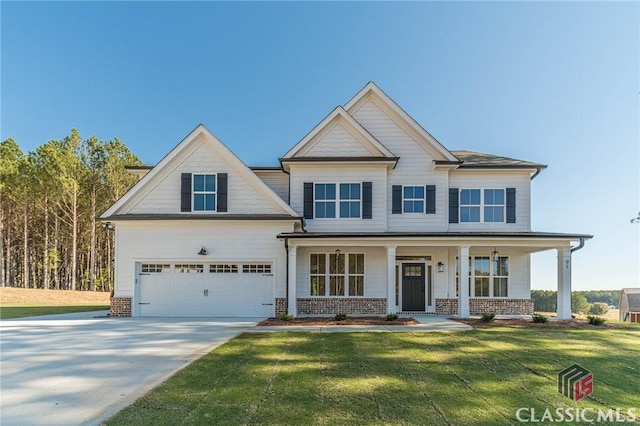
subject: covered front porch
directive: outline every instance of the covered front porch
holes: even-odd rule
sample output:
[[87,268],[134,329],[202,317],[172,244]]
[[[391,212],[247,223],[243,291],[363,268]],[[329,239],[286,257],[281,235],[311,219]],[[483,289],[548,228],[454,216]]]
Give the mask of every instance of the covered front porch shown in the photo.
[[[351,315],[379,315],[391,313],[454,315],[464,318],[484,312],[494,312],[501,315],[530,315],[533,311],[533,302],[530,297],[530,253],[555,249],[558,255],[557,269],[558,281],[558,319],[571,318],[571,254],[592,236],[543,233],[395,233],[295,233],[281,234],[287,251],[287,295],[280,305],[283,311],[296,316],[329,315],[344,313]],[[460,277],[467,277],[467,285],[460,285]]]

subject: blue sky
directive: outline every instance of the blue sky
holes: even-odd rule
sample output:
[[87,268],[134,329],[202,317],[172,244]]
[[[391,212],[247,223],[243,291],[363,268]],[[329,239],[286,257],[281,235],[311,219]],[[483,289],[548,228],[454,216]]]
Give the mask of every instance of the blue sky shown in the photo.
[[[26,152],[51,139],[63,138],[75,126],[84,137],[121,138],[146,164],[155,164],[199,123],[203,123],[249,165],[272,165],[338,104],[342,105],[371,79],[447,147],[487,152],[549,164],[549,168],[533,181],[533,230],[595,234],[595,238],[574,255],[573,289],[613,289],[639,285],[639,254],[640,226],[628,223],[640,209],[639,107],[640,5],[636,2],[337,3],[11,2],[0,2],[1,23],[0,138],[13,137]],[[533,256],[532,288],[555,289],[555,251]]]

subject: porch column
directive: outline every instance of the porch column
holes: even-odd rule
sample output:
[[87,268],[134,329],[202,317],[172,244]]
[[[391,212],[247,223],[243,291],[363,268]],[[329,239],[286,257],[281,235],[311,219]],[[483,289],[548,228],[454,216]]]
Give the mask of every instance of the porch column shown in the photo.
[[396,264],[396,246],[387,246],[387,284],[388,282],[387,291],[387,313],[396,313],[396,305],[397,301],[395,300],[396,278],[395,268]]
[[469,318],[470,315],[469,302],[469,246],[458,246],[459,268],[458,302],[458,316],[461,318]]
[[297,245],[289,245],[288,254],[288,288],[287,311],[289,315],[297,316],[297,312],[296,275],[297,256],[296,255],[297,249]]
[[557,271],[558,275],[557,282],[557,319],[571,319],[571,247],[559,247],[557,250]]

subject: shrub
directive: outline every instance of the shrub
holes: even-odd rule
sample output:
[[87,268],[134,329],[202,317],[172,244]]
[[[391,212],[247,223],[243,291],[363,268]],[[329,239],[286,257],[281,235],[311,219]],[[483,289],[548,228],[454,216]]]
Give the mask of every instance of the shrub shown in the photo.
[[548,321],[548,317],[544,315],[535,313],[532,315],[532,319],[534,323],[547,323]]
[[291,321],[296,318],[294,317],[296,316],[289,314],[284,314],[279,318],[283,321]]
[[482,321],[487,322],[492,322],[495,318],[496,314],[493,312],[485,312],[481,314]]
[[386,321],[394,321],[399,319],[399,317],[397,313],[390,313],[386,315]]
[[572,294],[571,301],[571,308],[572,312],[577,314],[582,313],[588,313],[590,306],[587,300],[583,295],[579,294]]
[[346,319],[347,317],[348,316],[344,313],[337,313],[334,318],[338,321],[342,321]]
[[603,318],[596,316],[592,315],[588,315],[587,317],[588,323],[594,325],[599,326],[604,324],[606,320]]
[[605,315],[608,311],[608,305],[605,303],[601,302],[597,302],[592,304],[589,310],[589,314],[596,315]]

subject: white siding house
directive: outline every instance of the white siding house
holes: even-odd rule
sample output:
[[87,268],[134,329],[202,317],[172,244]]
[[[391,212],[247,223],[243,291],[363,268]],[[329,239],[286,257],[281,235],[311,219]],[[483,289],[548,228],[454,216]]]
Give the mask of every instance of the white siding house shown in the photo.
[[113,316],[224,316],[325,315],[338,313],[374,315],[397,312],[467,316],[489,311],[501,314],[532,314],[534,305],[530,297],[530,253],[555,249],[558,254],[558,317],[570,318],[571,253],[582,247],[590,235],[536,232],[531,230],[531,180],[547,166],[536,163],[477,152],[447,150],[372,82],[368,84],[342,107],[337,107],[280,159],[280,167],[247,167],[201,124],[149,172],[135,170],[142,178],[127,194],[100,217],[116,229],[116,278],[112,309]]

